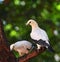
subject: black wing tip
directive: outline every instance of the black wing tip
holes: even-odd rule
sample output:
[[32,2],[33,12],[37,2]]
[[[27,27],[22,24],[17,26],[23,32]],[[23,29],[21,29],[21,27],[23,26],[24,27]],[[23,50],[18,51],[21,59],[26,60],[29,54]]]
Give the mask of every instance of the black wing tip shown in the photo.
[[51,52],[56,53],[55,50],[51,50]]
[[49,45],[48,50],[51,52],[56,53],[54,49],[50,46]]

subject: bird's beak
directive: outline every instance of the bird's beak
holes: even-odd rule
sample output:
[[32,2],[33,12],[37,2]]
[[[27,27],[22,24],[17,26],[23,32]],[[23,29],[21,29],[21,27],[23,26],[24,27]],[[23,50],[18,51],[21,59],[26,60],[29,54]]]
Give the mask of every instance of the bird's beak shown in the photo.
[[26,26],[30,24],[28,23],[27,21]]

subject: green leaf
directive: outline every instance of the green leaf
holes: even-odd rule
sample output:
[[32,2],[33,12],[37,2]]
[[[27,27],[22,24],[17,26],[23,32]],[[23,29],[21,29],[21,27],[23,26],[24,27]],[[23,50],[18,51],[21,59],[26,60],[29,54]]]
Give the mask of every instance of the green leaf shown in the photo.
[[12,29],[12,25],[11,24],[7,24],[5,27],[6,32],[7,31]]
[[60,11],[60,5],[59,3],[56,7],[56,9]]
[[14,4],[17,5],[21,4],[20,3],[20,0],[14,0]]
[[18,33],[14,30],[13,29],[10,33],[10,36],[13,37],[17,37],[18,35]]

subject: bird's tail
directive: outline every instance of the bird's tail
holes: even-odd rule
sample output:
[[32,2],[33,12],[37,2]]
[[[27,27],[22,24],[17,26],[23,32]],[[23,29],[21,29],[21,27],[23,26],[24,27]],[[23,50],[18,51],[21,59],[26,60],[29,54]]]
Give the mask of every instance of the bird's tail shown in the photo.
[[51,52],[55,53],[54,49],[50,46],[48,46],[48,50]]

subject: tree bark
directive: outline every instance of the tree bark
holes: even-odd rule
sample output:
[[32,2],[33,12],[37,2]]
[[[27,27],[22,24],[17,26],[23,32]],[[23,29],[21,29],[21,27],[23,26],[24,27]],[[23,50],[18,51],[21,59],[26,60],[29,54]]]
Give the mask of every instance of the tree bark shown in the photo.
[[0,18],[0,62],[16,62],[14,55],[10,52],[7,39],[6,38],[4,34],[3,26],[2,21]]

